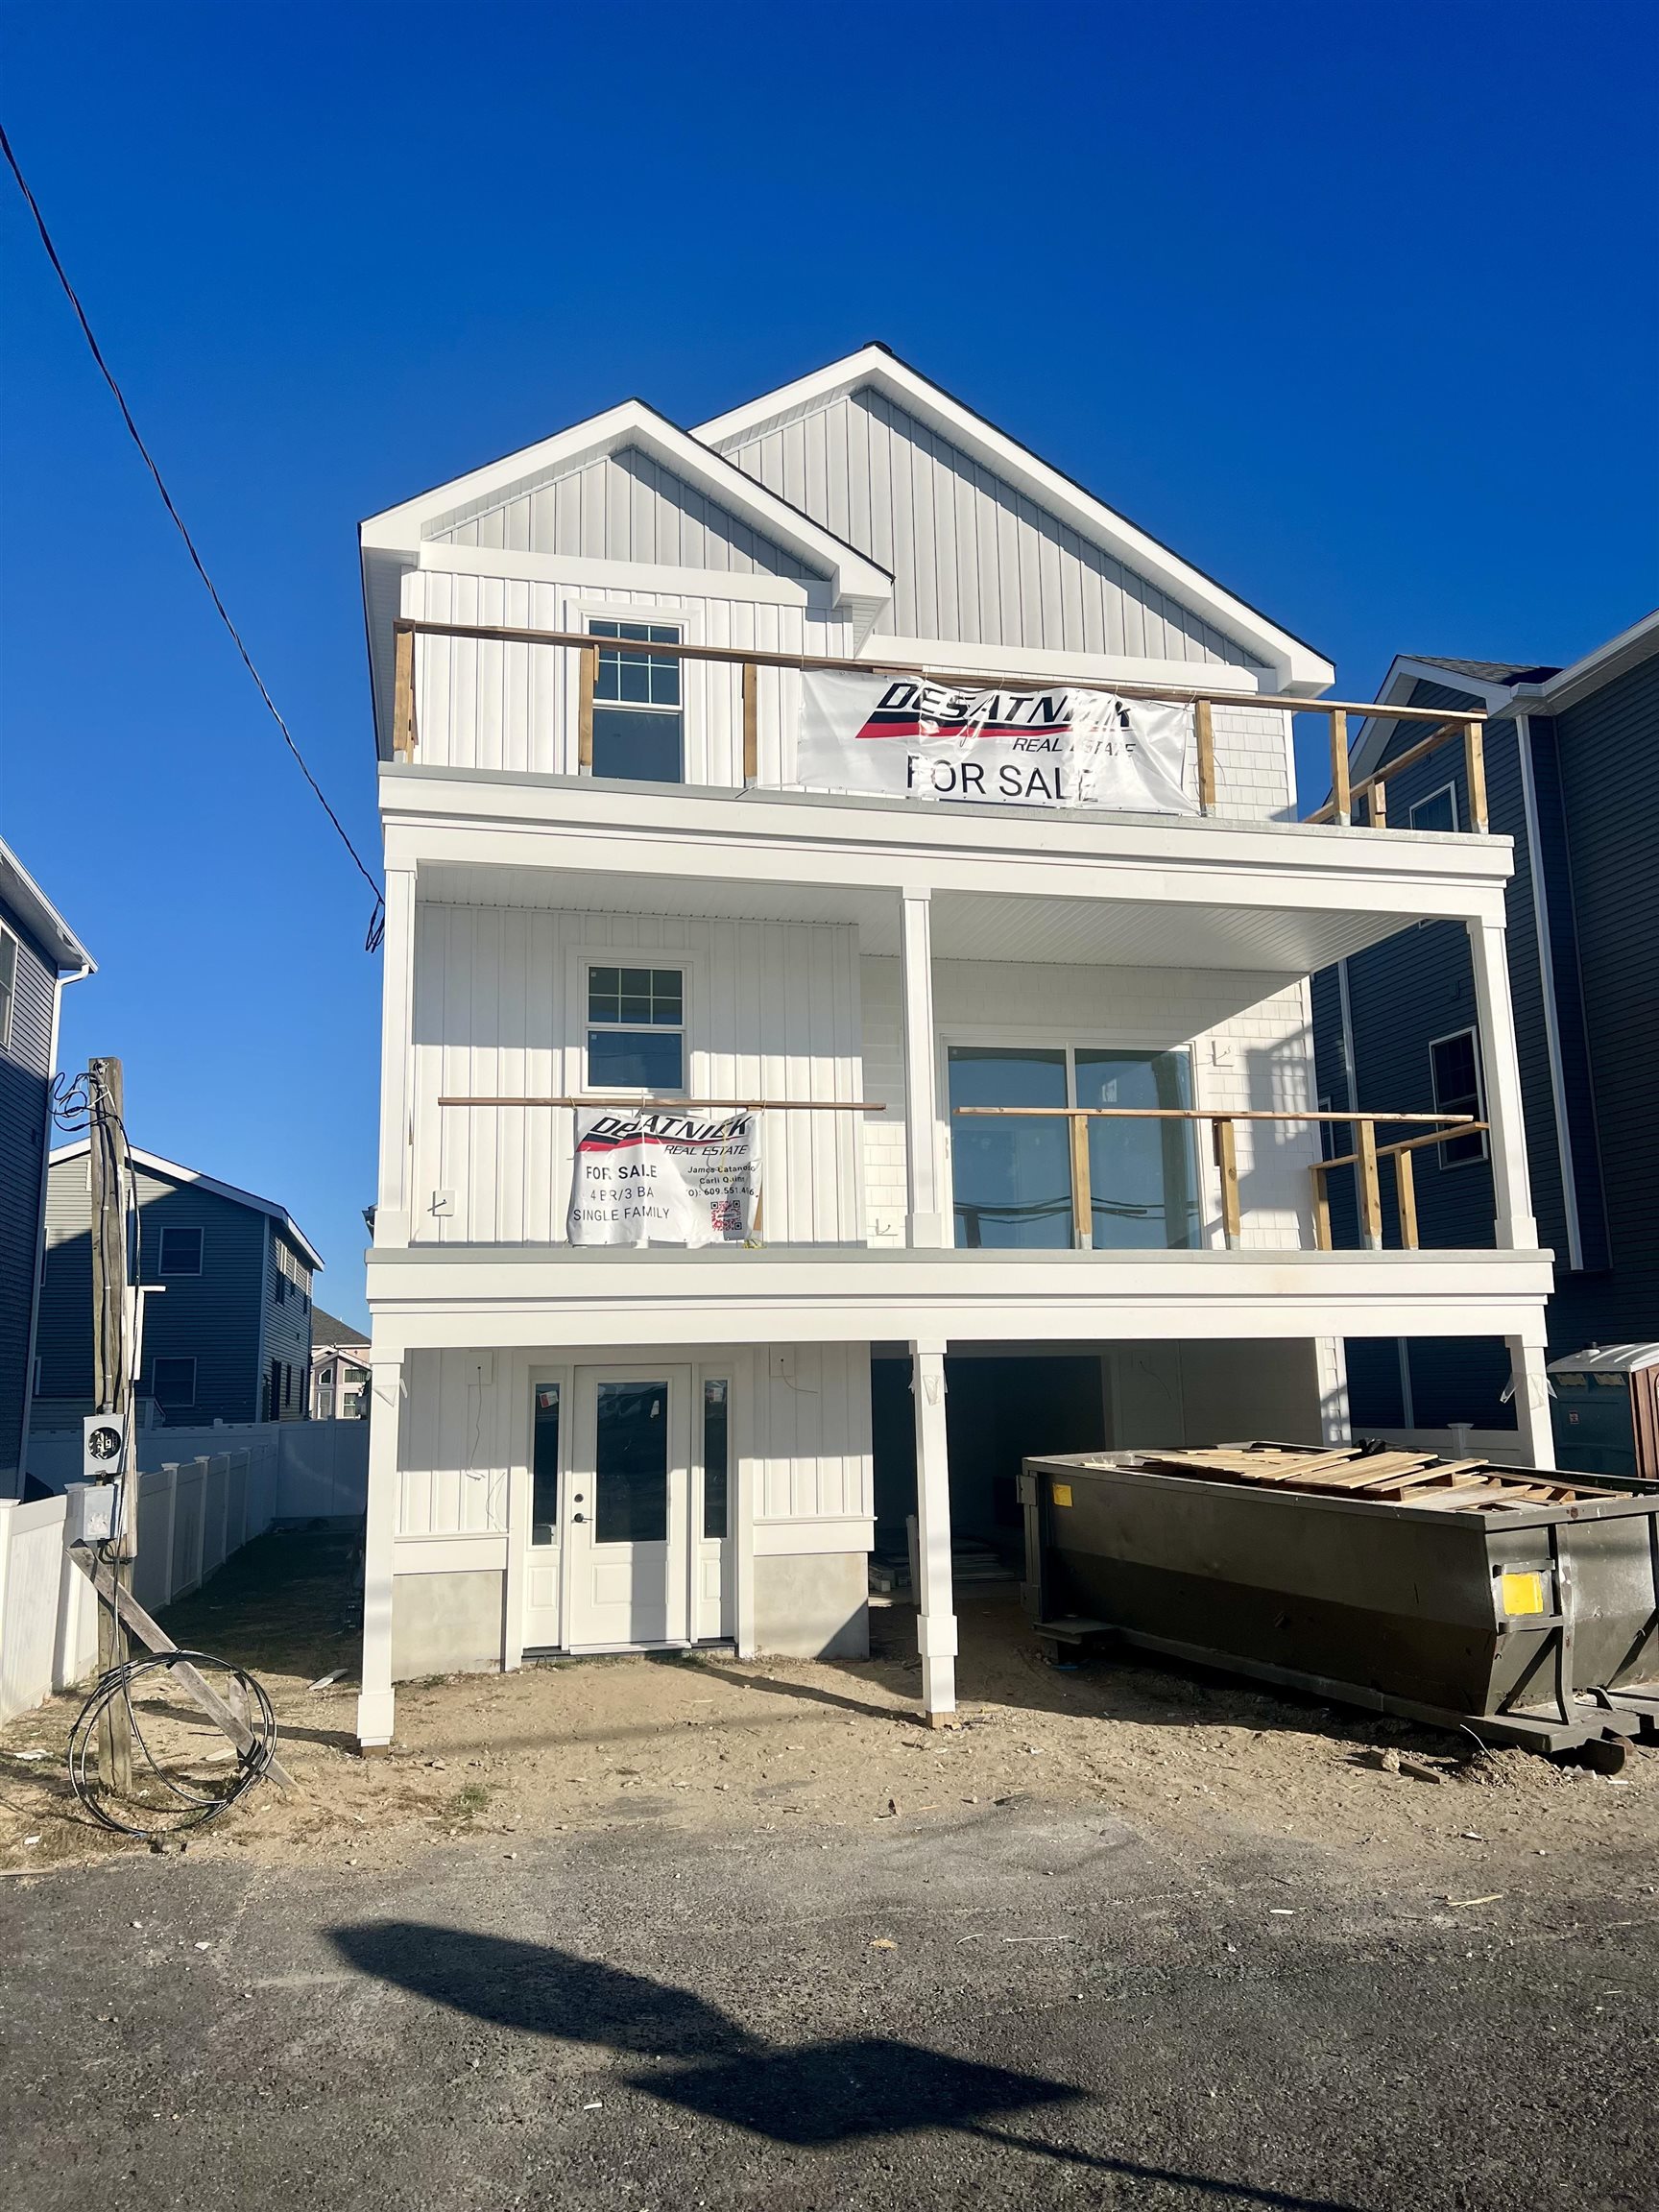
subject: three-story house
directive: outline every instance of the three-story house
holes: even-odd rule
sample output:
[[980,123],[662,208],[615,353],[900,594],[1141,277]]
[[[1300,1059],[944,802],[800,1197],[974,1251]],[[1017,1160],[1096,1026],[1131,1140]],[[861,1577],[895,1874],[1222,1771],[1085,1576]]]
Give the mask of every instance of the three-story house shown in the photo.
[[[871,1547],[914,1513],[923,1707],[937,1719],[954,1704],[953,1524],[992,1546],[1008,1528],[1022,1451],[1345,1433],[1344,1336],[1500,1335],[1511,1348],[1530,1457],[1549,1465],[1541,1316],[1551,1275],[1529,1212],[1503,942],[1507,839],[1387,826],[1297,821],[1290,718],[1334,681],[1323,658],[876,345],[689,432],[635,400],[374,517],[361,531],[387,886],[381,1152],[369,1275],[373,1384],[361,1742],[391,1741],[396,1679],[458,1668],[514,1668],[526,1653],[697,1646],[813,1655],[863,1649]],[[1382,1249],[1378,1195],[1430,1134],[1366,1098],[1350,1126],[1317,1119],[1309,976],[1429,916],[1464,927],[1471,947],[1499,1226],[1496,1249]],[[1328,1187],[1354,1178],[1369,1232],[1362,1249],[1330,1249]],[[1479,717],[1449,735],[1479,762]]]

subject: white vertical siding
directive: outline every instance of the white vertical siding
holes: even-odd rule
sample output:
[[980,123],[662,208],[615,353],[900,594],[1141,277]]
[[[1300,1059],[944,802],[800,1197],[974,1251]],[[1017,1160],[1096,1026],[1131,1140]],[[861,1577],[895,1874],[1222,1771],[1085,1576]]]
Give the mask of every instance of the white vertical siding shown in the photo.
[[757,1522],[773,1523],[871,1515],[872,1510],[870,1379],[868,1347],[861,1345],[800,1345],[784,1348],[787,1376],[773,1376],[766,1347],[757,1351],[750,1441]]
[[894,598],[876,625],[879,634],[1166,660],[1259,665],[1232,639],[880,393],[867,387],[723,449],[736,465],[895,574]]
[[[416,641],[417,763],[536,774],[576,774],[578,655],[561,647],[421,636]],[[589,614],[607,609],[680,624],[687,643],[844,656],[853,650],[849,625],[814,607],[724,595],[499,578],[424,569],[404,578],[402,611],[408,618],[472,626],[581,631]],[[688,783],[735,786],[743,781],[740,668],[735,664],[683,661],[685,779]],[[759,680],[760,781],[774,784],[793,781],[801,689],[798,671],[762,669]]]
[[770,540],[640,448],[628,447],[534,484],[520,484],[429,530],[429,542],[685,566],[733,574],[759,574],[804,579],[816,575],[796,554]]
[[503,1532],[507,1526],[509,1471],[513,1457],[514,1393],[509,1386],[510,1358],[506,1353],[449,1350],[412,1352],[404,1362],[405,1395],[400,1414],[398,1536]]
[[[529,1243],[564,1241],[575,1118],[566,1108],[439,1108],[439,1096],[569,1096],[583,1091],[586,1017],[581,953],[686,966],[690,1096],[852,1101],[861,1096],[856,931],[838,925],[745,923],[423,903],[418,913],[415,998],[415,1240]],[[761,1118],[763,1237],[771,1242],[861,1241],[857,1117],[789,1112]],[[451,1193],[453,1213],[433,1214],[433,1195]]]
[[[1149,1049],[1193,1048],[1194,1102],[1200,1108],[1286,1110],[1316,1106],[1308,987],[1264,974],[1257,978],[1263,996],[1241,1011],[1235,1011],[1244,978],[1231,974],[1219,979],[1197,971],[944,960],[935,963],[935,1020],[939,1034],[998,1032],[1013,1041],[1121,1043]],[[861,959],[865,1096],[888,1105],[888,1114],[864,1125],[866,1222],[870,1241],[890,1244],[903,1240],[905,1150],[902,1118],[904,1092],[897,958],[871,956]],[[1236,1128],[1246,1247],[1294,1250],[1311,1243],[1310,1167],[1320,1152],[1316,1125],[1239,1122]],[[1214,1208],[1216,1197],[1201,1128],[1200,1167]]]

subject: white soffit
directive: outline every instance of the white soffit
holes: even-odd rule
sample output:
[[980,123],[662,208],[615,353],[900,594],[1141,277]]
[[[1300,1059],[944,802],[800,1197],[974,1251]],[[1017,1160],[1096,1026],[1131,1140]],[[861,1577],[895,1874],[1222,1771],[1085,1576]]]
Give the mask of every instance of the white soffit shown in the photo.
[[1148,580],[1177,598],[1266,663],[1281,690],[1310,698],[1328,688],[1335,677],[1333,665],[1311,648],[1276,625],[900,359],[882,345],[874,344],[698,426],[693,435],[711,448],[723,450],[805,414],[854,389],[874,386],[940,431],[974,458],[1060,516]]

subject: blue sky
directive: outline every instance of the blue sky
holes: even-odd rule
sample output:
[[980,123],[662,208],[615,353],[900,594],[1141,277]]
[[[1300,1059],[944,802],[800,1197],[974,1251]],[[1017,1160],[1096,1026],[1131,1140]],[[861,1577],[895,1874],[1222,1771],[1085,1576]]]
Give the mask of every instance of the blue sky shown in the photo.
[[[1658,10],[1601,4],[1325,5],[677,7],[337,5],[9,8],[0,18],[6,125],[132,407],[276,696],[365,851],[374,852],[373,777],[353,529],[361,517],[636,392],[689,423],[877,337],[1336,661],[1343,691],[1367,697],[1396,650],[1566,662],[1659,600],[1655,407]],[[282,1200],[326,1256],[322,1303],[361,1318],[361,1208],[373,1197],[378,964],[361,951],[366,895],[277,742],[143,475],[7,180],[0,202],[4,272],[4,830],[101,962],[65,998],[64,1063],[119,1052],[136,1142]]]

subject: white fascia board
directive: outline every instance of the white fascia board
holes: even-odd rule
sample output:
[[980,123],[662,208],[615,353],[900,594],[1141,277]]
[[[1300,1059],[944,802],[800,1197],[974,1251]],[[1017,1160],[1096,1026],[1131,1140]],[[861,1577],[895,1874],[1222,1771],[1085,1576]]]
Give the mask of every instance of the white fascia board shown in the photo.
[[[1379,707],[1409,705],[1411,694],[1419,681],[1468,693],[1492,716],[1505,715],[1515,704],[1515,688],[1501,682],[1477,678],[1406,656],[1397,656],[1376,696]],[[1398,724],[1383,712],[1364,719],[1350,744],[1350,774],[1356,779],[1372,773]],[[1447,719],[1455,719],[1453,710],[1447,709]]]
[[1536,695],[1538,709],[1548,714],[1557,713],[1659,651],[1659,611],[1655,611],[1578,661],[1567,667],[1536,689],[1527,685],[1515,697],[1528,705]]
[[652,454],[761,533],[825,571],[839,600],[888,602],[894,581],[887,572],[642,402],[633,398],[584,422],[370,517],[359,526],[363,551],[393,550],[417,553],[426,534],[485,504],[493,504],[541,480],[627,446],[637,446]]
[[416,565],[421,572],[474,576],[519,582],[561,584],[578,588],[632,589],[699,598],[712,597],[828,611],[832,588],[829,580],[805,582],[764,573],[745,574],[671,565],[458,545],[441,541],[421,544]]
[[1200,614],[1267,664],[1278,689],[1299,696],[1317,696],[1335,680],[1333,664],[1197,569],[878,345],[873,345],[697,427],[694,436],[715,449],[744,442],[767,425],[809,410],[853,388],[874,385],[950,437],[952,443],[1077,527],[1081,532]]
[[[173,1180],[190,1185],[255,1211],[280,1225],[307,1257],[316,1271],[324,1270],[325,1263],[282,1207],[247,1190],[228,1184],[131,1144],[128,1149],[132,1162]],[[68,1145],[52,1150],[49,1163],[54,1166],[81,1156],[89,1151],[89,1139],[83,1138]]]
[[95,962],[10,847],[0,840],[0,901],[11,907],[29,933],[54,959],[60,971],[72,971],[77,978],[95,972]]

